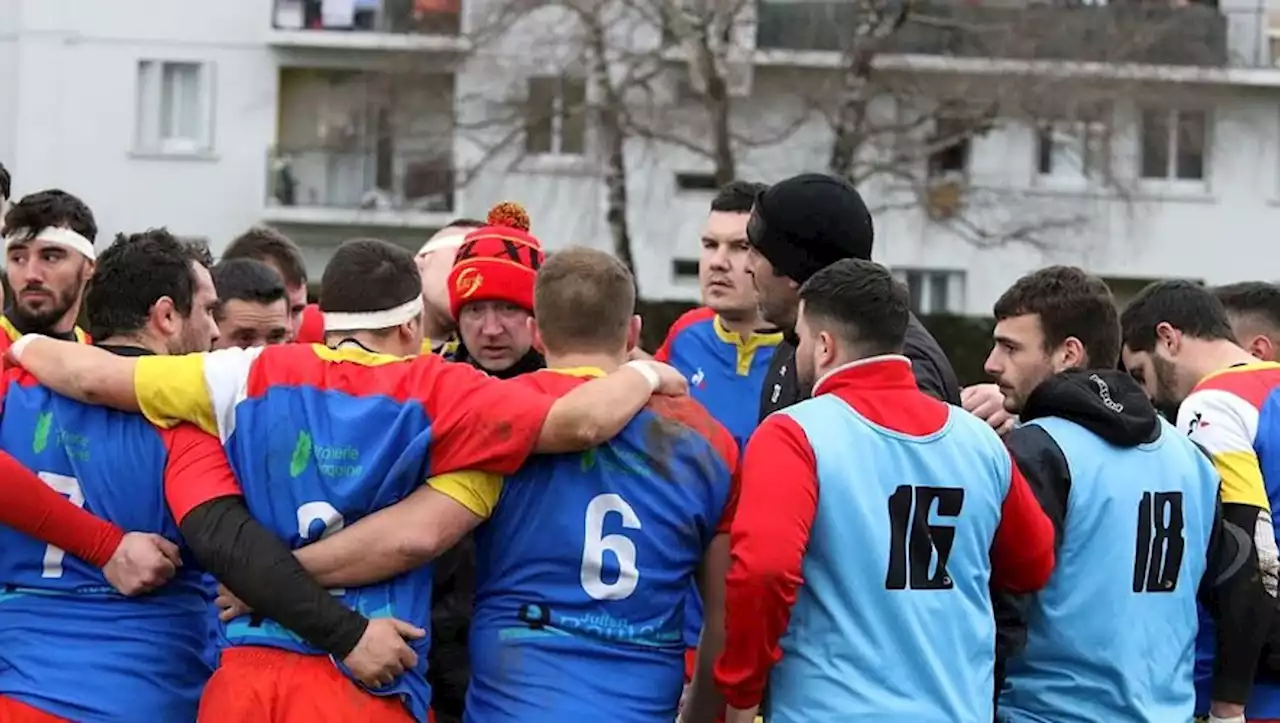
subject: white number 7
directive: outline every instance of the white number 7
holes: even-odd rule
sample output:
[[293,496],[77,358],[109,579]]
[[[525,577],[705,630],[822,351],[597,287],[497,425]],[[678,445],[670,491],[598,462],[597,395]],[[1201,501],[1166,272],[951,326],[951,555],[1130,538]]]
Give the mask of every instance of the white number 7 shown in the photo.
[[[84,508],[85,500],[80,484],[77,479],[69,476],[46,472],[39,472],[37,476],[41,480],[54,491],[69,497],[70,502],[78,507]],[[47,545],[43,560],[42,578],[61,578],[64,573],[63,563],[65,556],[65,550],[52,545]]]

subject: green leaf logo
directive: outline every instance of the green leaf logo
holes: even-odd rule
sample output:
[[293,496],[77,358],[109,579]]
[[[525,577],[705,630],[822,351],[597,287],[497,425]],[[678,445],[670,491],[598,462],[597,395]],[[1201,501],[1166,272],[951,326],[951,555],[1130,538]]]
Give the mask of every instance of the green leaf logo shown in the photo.
[[597,450],[593,447],[581,453],[580,458],[580,465],[583,472],[591,471],[596,465]]
[[306,430],[300,430],[295,445],[290,464],[290,473],[291,477],[295,478],[302,474],[307,468],[311,457],[313,446],[311,435]]
[[51,430],[52,416],[51,412],[43,412],[38,415],[36,423],[32,447],[33,452],[38,454],[44,451],[47,447]]

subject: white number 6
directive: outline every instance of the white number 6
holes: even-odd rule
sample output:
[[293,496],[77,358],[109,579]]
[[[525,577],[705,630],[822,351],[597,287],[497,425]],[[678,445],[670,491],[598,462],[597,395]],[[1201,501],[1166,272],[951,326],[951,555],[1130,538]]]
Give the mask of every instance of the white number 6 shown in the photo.
[[[77,479],[69,476],[46,472],[39,472],[37,477],[54,491],[69,497],[69,501],[76,506],[83,508],[85,500],[81,487]],[[42,573],[42,578],[49,579],[57,579],[62,577],[64,573],[64,566],[65,550],[48,544],[43,558]]]
[[[320,501],[304,503],[297,509],[298,533],[303,540],[314,541],[310,536],[310,529],[315,522],[323,523],[323,529],[317,539],[322,539],[341,530],[345,526],[345,521],[341,513],[328,502]],[[345,594],[345,589],[336,588],[329,591],[333,596]]]
[[[641,530],[641,523],[633,508],[619,495],[610,493],[596,496],[587,506],[585,520],[585,535],[580,578],[583,589],[592,598],[598,600],[622,600],[633,594],[638,586],[640,574],[636,564],[637,552],[632,540],[621,534],[603,535],[604,521],[609,513],[617,513],[621,518],[623,529]],[[603,557],[606,551],[612,552],[617,560],[619,571],[617,580],[611,583],[604,582],[602,578]]]

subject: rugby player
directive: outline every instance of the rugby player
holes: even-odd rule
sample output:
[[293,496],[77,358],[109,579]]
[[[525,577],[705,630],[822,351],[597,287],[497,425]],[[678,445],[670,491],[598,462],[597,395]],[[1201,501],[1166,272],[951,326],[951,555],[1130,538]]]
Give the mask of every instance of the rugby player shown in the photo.
[[[1270,596],[1273,609],[1279,571],[1273,516],[1280,499],[1280,461],[1272,443],[1278,431],[1273,410],[1280,395],[1280,364],[1258,361],[1236,343],[1226,310],[1209,289],[1188,281],[1167,281],[1150,284],[1132,299],[1121,315],[1123,364],[1160,410],[1209,455],[1221,478],[1221,498],[1224,519],[1252,534],[1257,555],[1249,560]],[[1226,721],[1280,721],[1280,665],[1273,654],[1262,661],[1252,694],[1245,706],[1217,700],[1211,689],[1220,660],[1215,660],[1216,640],[1213,622],[1207,611],[1202,614],[1196,664],[1197,712]],[[1269,635],[1270,650],[1277,651],[1274,626],[1264,626],[1264,630],[1251,630],[1253,635]]]
[[[684,393],[684,378],[665,365],[645,361],[573,390],[562,398],[512,382],[497,382],[466,366],[449,364],[435,356],[404,358],[421,350],[421,285],[412,257],[392,244],[369,239],[346,242],[336,252],[322,279],[321,300],[330,346],[293,344],[174,357],[125,358],[64,342],[29,335],[12,348],[11,355],[53,389],[81,400],[141,411],[161,427],[187,420],[220,437],[241,483],[248,512],[293,547],[301,547],[409,494],[430,476],[469,468],[511,475],[534,449],[553,453],[582,449],[611,438],[644,406],[653,392]],[[427,639],[414,640],[416,670],[375,691],[392,705],[375,705],[334,672],[328,657],[275,622],[241,619],[227,626],[230,643],[202,701],[201,719],[218,722],[263,721],[265,705],[280,722],[305,713],[317,721],[424,719],[430,691],[422,675]],[[340,599],[354,610],[374,617],[391,615],[427,628],[431,570],[425,567],[379,585],[342,591]],[[248,514],[229,507],[206,537],[234,541]]]
[[7,279],[13,294],[12,303],[0,318],[0,353],[25,333],[38,333],[57,338],[86,342],[89,336],[76,326],[86,285],[94,271],[95,252],[93,244],[98,230],[92,212],[81,200],[66,192],[54,189],[28,195],[9,208],[3,224]]

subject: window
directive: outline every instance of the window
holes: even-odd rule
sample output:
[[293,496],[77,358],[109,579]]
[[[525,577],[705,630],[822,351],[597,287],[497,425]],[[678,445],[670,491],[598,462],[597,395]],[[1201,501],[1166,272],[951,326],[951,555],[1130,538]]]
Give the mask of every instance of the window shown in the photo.
[[1038,128],[1037,137],[1037,175],[1045,180],[1081,184],[1103,180],[1107,173],[1109,154],[1109,132],[1106,124],[1100,121],[1066,120],[1042,121]]
[[138,64],[136,148],[140,151],[158,153],[200,153],[212,150],[213,80],[212,66],[206,63],[145,60]]
[[898,269],[893,272],[895,277],[907,286],[909,292],[912,311],[919,315],[940,314],[960,314],[964,312],[964,288],[965,276],[963,272],[938,270]]
[[677,172],[675,175],[676,186],[679,191],[717,191],[720,185],[716,181],[715,174],[711,173],[687,172]]
[[1200,181],[1205,180],[1206,151],[1208,139],[1208,119],[1206,111],[1193,110],[1144,109],[1141,115],[1141,148],[1140,171],[1142,178],[1149,179]]
[[966,175],[968,171],[971,141],[976,129],[971,124],[959,119],[941,117],[936,120],[935,129],[928,141],[930,146],[939,148],[929,155],[927,171],[930,179],[951,180]]
[[585,148],[586,126],[586,83],[582,79],[566,77],[537,77],[529,79],[526,118],[525,148],[527,153],[539,155],[583,155]]
[[673,277],[678,280],[683,279],[697,279],[699,272],[699,262],[695,259],[673,259],[671,263]]

